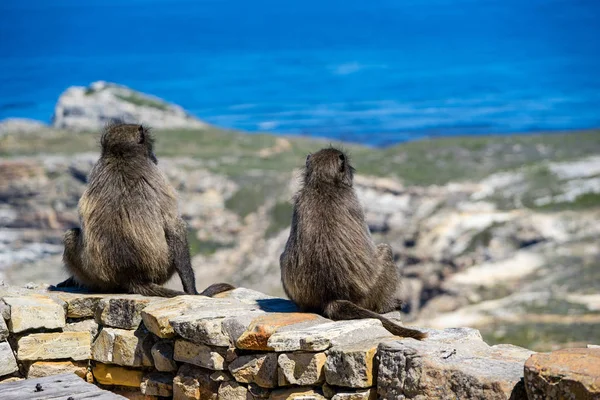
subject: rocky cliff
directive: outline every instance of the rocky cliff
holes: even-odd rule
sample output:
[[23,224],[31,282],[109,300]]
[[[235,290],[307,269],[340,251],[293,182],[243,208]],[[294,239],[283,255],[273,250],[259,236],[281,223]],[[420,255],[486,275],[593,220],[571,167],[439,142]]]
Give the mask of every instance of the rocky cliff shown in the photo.
[[[600,278],[599,218],[600,214],[600,135],[599,131],[550,135],[444,139],[410,143],[379,150],[346,144],[358,169],[356,187],[376,242],[391,243],[404,281],[399,293],[406,302],[406,320],[441,329],[465,325],[479,328],[489,343],[513,343],[539,351],[600,341],[600,300],[596,283]],[[297,167],[302,165],[305,155],[329,143],[312,139],[243,134],[205,126],[193,129],[156,129],[159,164],[180,193],[180,209],[189,226],[194,267],[201,287],[220,279],[277,296],[282,295],[277,261],[287,238],[291,213],[290,201],[297,181]],[[0,125],[0,274],[10,284],[57,282],[65,277],[60,261],[62,232],[78,224],[76,204],[85,187],[87,174],[98,156],[96,133],[44,127],[24,121],[9,121]],[[115,86],[109,85],[97,91],[114,95]],[[103,104],[99,92],[99,109],[111,109]],[[93,117],[97,127],[104,119]],[[170,285],[178,287],[176,278]]]
[[132,399],[284,399],[331,399],[338,400],[454,398],[468,399],[559,399],[573,392],[578,400],[598,398],[600,391],[597,383],[600,349],[585,348],[538,355],[526,349],[510,345],[487,346],[477,330],[466,328],[438,330],[426,329],[430,337],[421,342],[392,336],[377,320],[331,321],[314,314],[299,313],[292,302],[240,287],[213,299],[200,296],[184,296],[168,299],[128,295],[100,295],[46,290],[45,286],[24,288],[0,286],[0,359],[0,383],[71,372],[90,382]]
[[124,86],[102,81],[92,83],[89,87],[70,87],[59,97],[52,119],[52,125],[57,128],[80,130],[94,130],[102,128],[105,124],[114,120],[119,120],[129,123],[143,123],[158,129],[163,128],[199,128],[207,125],[191,115],[179,106],[167,102],[157,97],[129,89]]

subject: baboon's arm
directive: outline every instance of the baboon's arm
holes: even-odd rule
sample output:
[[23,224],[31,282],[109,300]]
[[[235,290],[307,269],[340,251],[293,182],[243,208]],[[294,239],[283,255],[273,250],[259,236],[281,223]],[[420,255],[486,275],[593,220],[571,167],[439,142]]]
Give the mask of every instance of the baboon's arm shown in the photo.
[[180,277],[184,290],[186,294],[198,294],[195,284],[195,277],[190,258],[189,247],[187,239],[187,230],[185,222],[181,219],[178,219],[175,227],[167,227],[165,230],[165,235],[169,249],[170,261]]

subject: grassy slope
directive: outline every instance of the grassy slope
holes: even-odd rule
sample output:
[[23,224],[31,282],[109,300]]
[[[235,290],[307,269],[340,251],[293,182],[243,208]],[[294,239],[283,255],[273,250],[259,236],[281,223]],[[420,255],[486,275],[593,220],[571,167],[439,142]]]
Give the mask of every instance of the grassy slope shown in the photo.
[[[455,180],[480,179],[496,171],[509,169],[546,160],[558,161],[600,153],[600,130],[539,135],[455,137],[410,142],[382,149],[376,149],[358,145],[344,144],[344,148],[350,152],[359,173],[402,178],[406,183],[421,185],[442,184]],[[258,157],[258,151],[276,145],[277,136],[265,134],[247,134],[214,128],[201,130],[156,131],[158,156],[186,156],[199,158],[206,161],[209,169],[234,177],[246,176],[252,170],[286,172],[302,165],[306,154],[328,145],[330,141],[300,137],[285,137],[291,144],[290,148],[266,158]],[[0,137],[0,156],[30,155],[44,153],[55,153],[71,154],[77,152],[98,150],[96,134],[48,130],[42,132]],[[330,142],[334,146],[340,143]]]

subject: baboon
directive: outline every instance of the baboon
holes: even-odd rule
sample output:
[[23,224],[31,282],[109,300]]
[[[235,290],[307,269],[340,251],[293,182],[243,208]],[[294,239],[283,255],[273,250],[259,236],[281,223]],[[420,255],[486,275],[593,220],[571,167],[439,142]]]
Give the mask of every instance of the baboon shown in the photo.
[[380,315],[400,308],[401,302],[395,295],[399,279],[390,245],[384,244],[374,244],[360,204],[353,186],[354,169],[345,153],[335,148],[327,148],[307,157],[301,189],[295,194],[291,231],[284,251],[280,257],[281,278],[285,292],[303,311],[314,312],[335,320],[370,318],[379,319],[387,330],[398,336],[422,339],[427,335],[419,331],[403,327]]
[[[63,261],[71,277],[56,287],[80,286],[93,291],[115,293],[134,293],[151,296],[171,297],[184,294],[198,294],[195,285],[195,278],[190,260],[186,224],[178,214],[176,192],[158,167],[153,148],[154,140],[148,128],[133,124],[112,123],[105,128],[101,137],[101,156],[90,173],[88,185],[78,204],[81,228],[71,229],[65,233]],[[160,286],[168,281],[176,271],[180,275],[185,293]]]

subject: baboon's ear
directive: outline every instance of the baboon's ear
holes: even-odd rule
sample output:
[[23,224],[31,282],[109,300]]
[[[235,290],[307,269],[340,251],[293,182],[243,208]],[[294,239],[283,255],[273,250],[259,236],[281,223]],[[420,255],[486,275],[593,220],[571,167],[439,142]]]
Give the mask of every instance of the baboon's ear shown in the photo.
[[306,158],[305,162],[305,166],[308,167],[310,158],[311,157],[311,153],[309,153]]
[[338,155],[340,162],[340,172],[343,172],[345,170],[346,158],[344,154],[342,153]]
[[145,139],[145,129],[141,124],[138,128],[138,143],[140,144],[144,143]]

